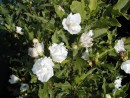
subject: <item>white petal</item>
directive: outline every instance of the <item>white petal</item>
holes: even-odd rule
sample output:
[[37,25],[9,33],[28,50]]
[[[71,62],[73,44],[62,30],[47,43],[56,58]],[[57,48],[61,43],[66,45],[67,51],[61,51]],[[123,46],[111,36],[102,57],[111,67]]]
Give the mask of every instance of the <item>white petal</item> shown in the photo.
[[94,35],[93,30],[88,30],[90,31],[86,34],[90,37],[92,37]]
[[62,22],[63,28],[66,30],[68,30],[68,27],[66,23],[66,18],[64,18]]
[[81,17],[79,13],[75,13],[77,14],[73,14],[71,17],[71,21],[72,21],[79,24],[81,23]]
[[121,69],[125,71],[126,73],[130,74],[130,60],[126,60],[128,61],[123,62],[121,66]]

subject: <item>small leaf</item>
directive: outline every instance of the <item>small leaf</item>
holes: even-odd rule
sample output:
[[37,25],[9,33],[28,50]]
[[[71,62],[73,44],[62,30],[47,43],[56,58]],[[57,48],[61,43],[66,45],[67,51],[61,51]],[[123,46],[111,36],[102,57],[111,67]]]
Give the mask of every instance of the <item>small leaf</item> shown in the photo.
[[53,32],[55,33],[53,34],[51,40],[52,38],[52,43],[58,43],[59,41],[58,35],[57,32]]
[[89,3],[89,7],[91,11],[96,10],[97,6],[97,0],[90,0]]
[[33,40],[34,38],[34,34],[35,33],[32,32],[28,33],[28,36],[29,40]]
[[103,79],[103,83],[102,88],[105,96],[106,92],[106,81],[104,77]]
[[95,29],[94,32],[94,37],[92,38],[97,38],[107,34],[108,29],[106,28],[97,28],[99,29]]
[[41,86],[43,85],[39,85],[39,89],[38,94],[39,98],[48,98],[48,83],[44,83],[44,87]]
[[37,77],[31,73],[30,72],[31,78],[31,83],[36,83],[37,81]]
[[[72,88],[71,87],[71,86],[69,82],[64,82],[66,83],[54,83],[54,86],[57,88],[61,88],[63,90],[61,91],[66,91]],[[61,86],[62,84],[62,88]]]
[[60,18],[62,18],[65,13],[64,9],[59,5],[54,5],[55,11]]

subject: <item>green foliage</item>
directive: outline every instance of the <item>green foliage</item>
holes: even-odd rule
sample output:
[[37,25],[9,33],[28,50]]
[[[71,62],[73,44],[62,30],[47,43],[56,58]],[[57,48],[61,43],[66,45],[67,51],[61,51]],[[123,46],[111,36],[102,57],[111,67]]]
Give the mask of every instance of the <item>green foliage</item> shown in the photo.
[[[114,5],[103,2],[107,0],[14,0],[13,4],[9,3],[0,5],[0,33],[4,33],[6,32],[8,36],[4,39],[9,41],[7,46],[10,46],[9,50],[10,52],[9,57],[7,54],[8,61],[11,65],[11,71],[17,75],[20,79],[17,87],[22,83],[29,83],[29,90],[23,93],[19,91],[14,96],[20,95],[26,98],[88,98],[105,98],[106,94],[111,94],[112,98],[116,98],[120,97],[125,98],[129,83],[123,85],[120,90],[117,90],[113,95],[114,83],[116,77],[120,76],[124,76],[127,74],[122,73],[120,67],[123,60],[115,51],[114,46],[118,39],[124,39],[125,46],[126,52],[123,53],[126,57],[130,58],[130,38],[128,33],[126,31],[126,35],[122,36],[119,33],[117,29],[123,26],[118,20],[118,17],[124,17],[128,20],[130,20],[130,16],[127,12],[129,8],[130,4],[130,0],[118,0]],[[28,56],[28,48],[33,46],[33,42],[32,42],[34,38],[37,38],[39,41],[44,43],[44,55],[49,57],[50,55],[48,47],[54,43],[58,43],[63,42],[68,50],[68,54],[66,59],[61,63],[55,63],[54,70],[54,75],[48,82],[42,83],[38,80],[37,76],[32,73],[32,69],[35,59]],[[63,29],[62,20],[67,17],[71,13],[79,13],[81,16],[81,24],[82,30],[76,35],[70,35],[67,31]],[[94,34],[93,39],[93,46],[88,49],[89,57],[86,61],[81,57],[85,49],[80,42],[80,37],[82,33],[90,31],[88,30],[93,30]],[[22,27],[22,31],[24,32],[24,35],[21,35],[16,32],[16,26]],[[12,53],[11,48],[14,52]]]
[[86,16],[85,5],[84,0],[81,0],[81,2],[75,1],[74,0],[70,6],[71,11],[74,13],[80,13],[80,14],[82,18],[82,22],[83,22]]

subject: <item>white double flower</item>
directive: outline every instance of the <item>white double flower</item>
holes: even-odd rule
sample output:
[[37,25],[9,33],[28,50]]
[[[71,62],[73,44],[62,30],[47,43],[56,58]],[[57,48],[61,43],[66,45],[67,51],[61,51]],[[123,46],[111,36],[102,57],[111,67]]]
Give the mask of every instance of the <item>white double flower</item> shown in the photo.
[[74,14],[70,13],[67,18],[64,18],[62,22],[63,28],[69,32],[71,34],[76,34],[80,32],[81,30],[81,26],[80,25],[81,21],[81,17],[79,13]]
[[46,82],[54,75],[53,68],[52,68],[54,65],[54,63],[53,63],[51,58],[49,57],[45,57],[43,58],[37,59],[34,65],[33,64],[32,73],[33,71],[34,75],[35,73],[38,78],[38,80],[40,80],[42,82]]
[[58,62],[60,63],[66,59],[68,52],[68,51],[65,46],[64,43],[60,43],[60,44],[53,43],[52,46],[49,47],[51,58],[52,56],[53,61]]

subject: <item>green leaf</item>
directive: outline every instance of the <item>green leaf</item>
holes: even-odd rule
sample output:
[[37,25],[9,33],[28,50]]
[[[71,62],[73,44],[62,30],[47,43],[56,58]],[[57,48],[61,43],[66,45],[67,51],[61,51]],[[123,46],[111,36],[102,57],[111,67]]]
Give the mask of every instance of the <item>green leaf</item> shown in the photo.
[[39,89],[38,94],[39,98],[48,98],[48,83],[44,83],[44,87],[41,85],[39,85]]
[[77,70],[84,68],[82,67],[87,67],[87,65],[86,61],[81,58],[77,57],[75,61],[74,62],[74,70],[76,70],[79,69]]
[[103,79],[103,83],[102,88],[104,93],[104,97],[106,93],[106,81],[104,77]]
[[116,26],[121,27],[121,25],[116,18],[112,18],[108,19],[108,20],[111,25],[112,26]]
[[71,11],[74,13],[80,13],[80,14],[82,18],[82,23],[86,17],[86,13],[85,8],[84,0],[82,0],[82,2],[77,1],[73,1],[71,5],[70,6]]
[[63,42],[65,42],[67,48],[70,48],[68,41],[68,39],[65,34],[64,32],[61,32],[59,36],[61,37]]
[[33,15],[29,13],[23,13],[26,15],[30,17],[34,20],[39,21],[37,22],[47,23],[48,22],[45,18],[38,16],[34,14]]
[[77,76],[75,79],[76,84],[81,85],[79,84],[83,83],[86,78],[91,74],[92,74],[92,72],[97,68],[94,68],[90,70],[86,73],[80,75],[82,76]]
[[37,77],[31,73],[30,72],[31,77],[31,81],[30,82],[32,83],[36,83],[37,81]]
[[94,30],[94,34],[93,38],[95,38],[102,37],[102,36],[107,34],[108,29],[106,28],[98,28]]
[[105,57],[106,56],[108,55],[106,54],[113,52],[114,50],[114,48],[109,48],[111,49],[107,49],[99,55],[99,59],[101,59]]
[[96,10],[97,6],[97,0],[89,0],[89,5],[90,11]]
[[55,11],[60,18],[62,18],[64,16],[65,12],[63,8],[59,5],[54,5]]
[[120,90],[116,90],[115,95],[114,93],[114,98],[120,98],[118,97],[126,98],[127,95],[125,91],[127,91],[129,87],[128,83],[127,85],[124,85],[123,88],[122,86]]
[[66,83],[54,83],[54,86],[57,88],[61,88],[63,90],[61,91],[66,91],[70,89],[71,89],[71,84],[68,82],[64,82]]
[[113,8],[116,9],[120,10],[119,11],[126,6],[129,1],[130,0],[118,0],[118,1],[114,6]]
[[54,34],[53,33],[51,40],[52,38],[52,43],[58,43],[59,41],[58,35],[58,31],[55,31]]
[[28,33],[28,36],[29,40],[33,40],[34,38],[34,34],[35,33],[32,32]]

